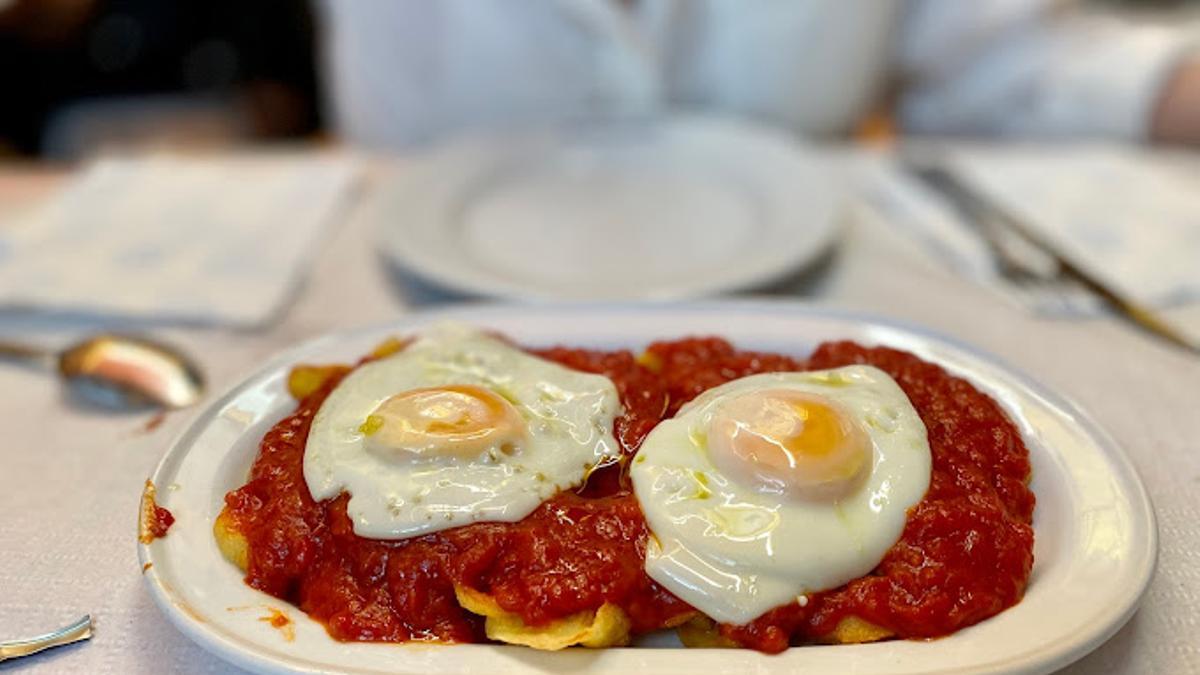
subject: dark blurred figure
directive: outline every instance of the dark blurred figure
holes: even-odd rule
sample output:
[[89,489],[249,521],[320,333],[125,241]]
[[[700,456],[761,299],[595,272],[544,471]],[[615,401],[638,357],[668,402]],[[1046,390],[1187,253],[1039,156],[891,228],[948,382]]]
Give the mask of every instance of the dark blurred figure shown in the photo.
[[313,20],[306,0],[243,2],[229,0],[0,0],[0,154],[43,154],[54,157],[73,157],[115,142],[208,144],[253,138],[293,137],[313,133],[320,125],[314,70]]

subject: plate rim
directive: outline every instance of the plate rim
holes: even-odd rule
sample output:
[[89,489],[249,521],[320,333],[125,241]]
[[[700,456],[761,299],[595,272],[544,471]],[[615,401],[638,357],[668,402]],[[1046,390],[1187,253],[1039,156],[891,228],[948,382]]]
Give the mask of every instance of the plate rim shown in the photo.
[[[483,131],[468,135],[448,145],[435,147],[419,155],[419,165],[406,165],[374,185],[364,212],[370,221],[375,249],[394,270],[411,274],[439,288],[472,298],[499,300],[575,303],[584,302],[682,301],[717,294],[761,288],[813,266],[835,247],[853,207],[832,178],[828,182],[835,195],[829,198],[810,244],[791,246],[797,250],[773,264],[744,268],[741,274],[709,277],[697,275],[685,284],[659,289],[642,298],[614,299],[595,299],[566,297],[529,285],[522,281],[489,274],[491,283],[461,276],[420,254],[421,249],[409,249],[397,235],[408,231],[387,213],[387,206],[412,192],[412,187],[428,168],[427,163],[444,157],[443,153],[504,142],[509,147],[523,139],[528,147],[548,145],[570,136],[564,129],[552,127],[507,134]],[[706,134],[715,128],[721,133],[773,139],[791,161],[818,163],[824,155],[819,147],[768,126],[741,119],[711,114],[682,113],[664,117],[654,123],[670,128],[703,128]],[[463,266],[470,265],[464,257]]]
[[[1076,419],[1076,426],[1084,429],[1107,459],[1119,467],[1118,476],[1132,510],[1146,526],[1144,545],[1137,558],[1143,560],[1135,590],[1097,616],[1103,629],[1080,629],[1092,633],[1064,650],[1052,644],[1026,654],[1022,661],[968,670],[958,669],[932,672],[997,672],[1042,673],[1065,667],[1093,651],[1117,633],[1138,610],[1156,574],[1159,552],[1159,531],[1153,501],[1137,468],[1122,446],[1085,409],[1068,396],[1053,391],[999,357],[952,336],[906,320],[865,311],[849,310],[780,298],[749,298],[736,300],[709,300],[685,302],[585,302],[539,303],[466,302],[409,312],[392,318],[326,333],[285,346],[261,365],[244,370],[219,396],[213,398],[171,441],[149,479],[157,486],[180,456],[181,448],[188,446],[212,423],[222,408],[246,392],[252,383],[295,361],[300,355],[375,332],[423,326],[440,319],[485,320],[498,316],[512,318],[512,314],[536,314],[546,317],[575,313],[645,314],[698,312],[703,313],[789,314],[861,323],[895,329],[950,348],[1005,373],[1030,394]],[[247,650],[210,626],[206,619],[181,609],[155,566],[150,545],[137,541],[138,556],[151,597],[172,624],[199,646],[232,664],[258,672],[329,672],[325,668],[303,666],[291,657],[276,658],[262,651]],[[439,646],[435,649],[468,647],[506,648],[498,645]],[[779,662],[784,668],[795,664]]]

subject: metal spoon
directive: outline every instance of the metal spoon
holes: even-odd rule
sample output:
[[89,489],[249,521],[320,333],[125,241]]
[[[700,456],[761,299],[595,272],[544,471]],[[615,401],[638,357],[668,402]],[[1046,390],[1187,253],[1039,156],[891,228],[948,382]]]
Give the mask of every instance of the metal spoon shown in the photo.
[[110,409],[134,409],[155,406],[180,409],[193,403],[202,395],[204,383],[199,370],[189,359],[173,348],[142,338],[105,334],[88,338],[58,353],[21,344],[0,342],[0,360],[16,361],[50,370],[56,370],[73,391],[94,403]]
[[9,642],[0,642],[0,662],[7,660],[31,655],[44,650],[88,639],[92,636],[92,621],[90,615],[86,615],[70,625],[50,633],[29,639]]

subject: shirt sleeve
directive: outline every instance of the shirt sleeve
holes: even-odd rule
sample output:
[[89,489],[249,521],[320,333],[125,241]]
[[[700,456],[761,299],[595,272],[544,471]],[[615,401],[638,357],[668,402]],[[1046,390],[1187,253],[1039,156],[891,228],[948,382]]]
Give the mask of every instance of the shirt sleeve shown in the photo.
[[1196,54],[1195,43],[1182,29],[1161,25],[1146,25],[1072,10],[1071,3],[1052,0],[915,0],[902,26],[899,41],[902,89],[898,109],[899,122],[910,132],[1038,137],[1098,137],[1140,141],[1148,136],[1151,117],[1163,85],[1182,57]]

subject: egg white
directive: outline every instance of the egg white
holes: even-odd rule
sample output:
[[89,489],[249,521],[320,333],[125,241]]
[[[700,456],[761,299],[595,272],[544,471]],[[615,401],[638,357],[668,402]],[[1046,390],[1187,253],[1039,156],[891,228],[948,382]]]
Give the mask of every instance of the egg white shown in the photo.
[[[673,419],[662,422],[646,438],[632,464],[631,477],[637,497],[652,533],[646,550],[646,574],[673,593],[718,622],[746,624],[771,609],[800,599],[804,594],[834,588],[870,572],[902,534],[908,510],[924,496],[930,481],[931,457],[924,426],[907,397],[890,376],[871,366],[852,366],[826,371],[762,374],[739,379],[708,391],[684,407]],[[872,447],[871,472],[854,491],[835,501],[802,501],[756,490],[721,474],[708,455],[706,429],[714,411],[726,400],[753,391],[783,388],[831,399],[868,433]]]
[[[397,354],[357,368],[338,384],[316,413],[307,439],[303,467],[305,480],[313,499],[322,500],[349,493],[347,509],[357,535],[375,539],[400,539],[480,521],[518,521],[556,493],[580,484],[591,467],[619,456],[620,450],[612,432],[614,418],[622,412],[616,388],[607,377],[572,370],[529,354],[488,335],[463,326],[450,324],[432,329]],[[515,407],[526,423],[526,437],[517,453],[486,452],[469,459],[446,457],[417,462],[394,461],[366,450],[361,425],[383,400],[407,390],[450,385],[476,385],[496,392]]]

